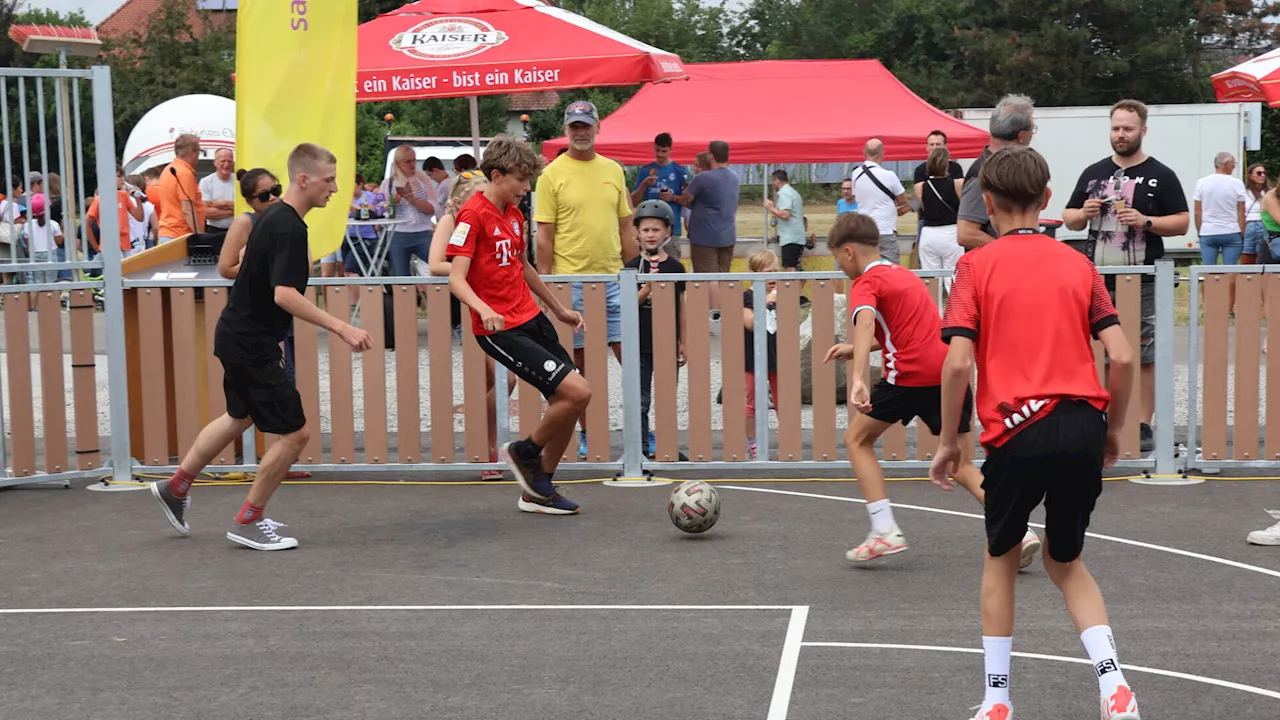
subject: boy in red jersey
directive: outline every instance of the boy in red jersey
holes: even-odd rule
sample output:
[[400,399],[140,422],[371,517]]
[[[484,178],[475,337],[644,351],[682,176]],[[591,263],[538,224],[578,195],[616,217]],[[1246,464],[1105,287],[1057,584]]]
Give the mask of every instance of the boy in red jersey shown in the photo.
[[[851,344],[837,344],[828,351],[824,362],[853,360],[854,365],[849,374],[849,405],[851,409],[845,441],[853,471],[862,489],[872,528],[865,541],[845,554],[849,561],[864,562],[908,550],[905,538],[895,521],[873,444],[897,421],[905,425],[918,416],[935,436],[941,432],[941,374],[948,347],[942,342],[939,310],[924,282],[907,268],[881,259],[879,249],[880,234],[874,220],[857,212],[840,215],[828,236],[828,246],[838,267],[854,281],[848,298],[854,323]],[[966,388],[963,412],[953,426],[965,453],[953,478],[983,503],[982,474],[971,464],[975,447],[969,438],[973,397]],[[869,390],[866,383],[870,353],[877,348],[883,349],[883,371],[881,380]],[[1022,567],[1030,564],[1041,545],[1039,538],[1028,529],[1022,544]]]
[[[959,260],[941,335],[950,344],[943,372],[943,433],[931,471],[933,482],[948,488],[947,474],[963,459],[956,429],[977,350],[979,376],[977,401],[987,459],[983,467],[988,546],[980,593],[987,692],[974,720],[1010,720],[1009,677],[1018,555],[1011,551],[1027,527],[1028,514],[1044,500],[1046,511],[1045,568],[1061,592],[1096,672],[1101,692],[1101,720],[1139,720],[1137,705],[1121,671],[1103,597],[1080,556],[1087,526],[1102,486],[1102,470],[1115,464],[1132,384],[1133,355],[1100,274],[1083,254],[1038,232],[1038,215],[1048,203],[1049,169],[1042,156],[1028,147],[1017,146],[999,150],[984,163],[979,178],[988,212],[1001,237]],[[1109,391],[1100,387],[1090,336],[1100,338],[1110,358]]]
[[579,506],[558,493],[552,481],[558,462],[571,438],[576,421],[591,400],[590,388],[560,343],[555,328],[532,299],[531,289],[560,321],[582,330],[581,314],[565,308],[540,278],[527,259],[523,216],[517,205],[530,188],[530,180],[542,170],[542,160],[526,142],[500,135],[487,146],[480,169],[490,183],[482,193],[477,193],[458,211],[456,227],[445,253],[452,262],[449,285],[452,293],[471,310],[473,329],[480,346],[498,362],[540,391],[550,405],[530,437],[507,444],[500,450],[523,490],[518,506],[524,512],[564,515],[579,513]]

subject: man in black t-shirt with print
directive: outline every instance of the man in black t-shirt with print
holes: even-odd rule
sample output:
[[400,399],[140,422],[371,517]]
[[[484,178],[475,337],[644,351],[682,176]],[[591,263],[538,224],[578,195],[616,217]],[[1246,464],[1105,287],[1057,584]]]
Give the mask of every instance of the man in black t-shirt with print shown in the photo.
[[278,535],[275,530],[283,525],[264,517],[265,505],[310,438],[299,392],[285,371],[279,340],[295,317],[322,327],[338,336],[358,353],[371,348],[370,335],[323,311],[303,296],[312,267],[308,247],[308,229],[303,219],[311,209],[324,207],[337,189],[336,156],[320,146],[305,143],[294,148],[288,159],[289,186],[280,201],[263,212],[248,238],[243,261],[215,330],[213,353],[222,362],[226,412],[203,429],[170,480],[153,483],[150,488],[172,526],[184,535],[191,532],[184,518],[192,482],[216,455],[252,426],[280,438],[266,451],[247,497],[226,535],[230,540],[257,550],[279,550],[297,547],[297,539]]
[[[1142,141],[1147,131],[1147,107],[1137,100],[1122,100],[1113,106],[1110,116],[1110,140],[1114,154],[1084,169],[1062,215],[1066,228],[1075,231],[1089,228],[1086,253],[1098,267],[1152,264],[1164,255],[1164,238],[1182,235],[1188,230],[1189,215],[1186,197],[1175,172],[1142,151]],[[1155,402],[1155,293],[1154,276],[1144,275],[1141,287],[1140,398],[1141,416],[1140,435],[1142,452],[1150,452],[1155,446],[1151,424]],[[1107,274],[1105,280],[1115,302],[1115,277]]]

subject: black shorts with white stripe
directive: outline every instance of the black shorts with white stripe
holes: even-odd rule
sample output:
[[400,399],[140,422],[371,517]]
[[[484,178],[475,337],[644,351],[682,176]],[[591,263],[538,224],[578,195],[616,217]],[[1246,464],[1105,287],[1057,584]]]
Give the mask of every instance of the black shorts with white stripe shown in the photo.
[[554,395],[559,385],[569,373],[577,370],[570,355],[560,343],[554,327],[545,314],[540,313],[531,320],[519,326],[488,335],[477,335],[477,342],[484,351],[521,379],[527,382],[549,399]]

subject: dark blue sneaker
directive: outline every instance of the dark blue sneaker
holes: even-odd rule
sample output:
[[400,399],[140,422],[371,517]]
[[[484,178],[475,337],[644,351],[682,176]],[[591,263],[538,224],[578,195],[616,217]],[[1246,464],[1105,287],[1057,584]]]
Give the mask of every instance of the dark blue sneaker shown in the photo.
[[527,493],[523,493],[518,503],[518,507],[522,512],[560,515],[578,514],[580,510],[579,505],[561,495],[557,492],[546,498],[537,498]]
[[556,493],[550,478],[541,471],[541,456],[530,457],[527,453],[520,452],[524,449],[524,440],[506,443],[501,449],[502,459],[511,467],[513,475],[525,493],[539,499],[547,499]]

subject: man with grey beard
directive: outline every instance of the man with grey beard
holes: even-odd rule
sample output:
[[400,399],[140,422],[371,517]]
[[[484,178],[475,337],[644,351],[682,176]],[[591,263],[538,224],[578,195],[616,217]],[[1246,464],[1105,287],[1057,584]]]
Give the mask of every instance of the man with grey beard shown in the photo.
[[996,151],[1012,145],[1029,146],[1036,131],[1033,100],[1024,95],[1008,94],[998,102],[989,121],[990,140],[980,157],[973,163],[966,174],[958,209],[957,230],[957,242],[968,251],[976,249],[994,240],[999,232],[991,224],[977,179],[983,163]]

